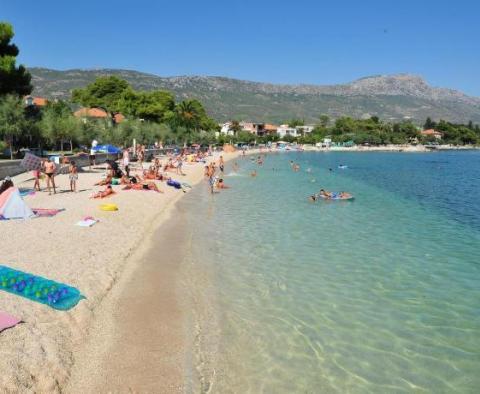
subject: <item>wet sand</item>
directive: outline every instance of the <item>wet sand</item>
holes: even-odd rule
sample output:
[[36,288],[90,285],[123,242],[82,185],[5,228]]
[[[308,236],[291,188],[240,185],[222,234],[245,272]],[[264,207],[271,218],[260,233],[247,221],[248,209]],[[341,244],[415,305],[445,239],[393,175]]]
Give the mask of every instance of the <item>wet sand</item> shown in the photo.
[[65,391],[69,393],[132,392],[154,392],[171,393],[184,392],[185,345],[183,331],[184,313],[181,309],[176,285],[179,266],[182,261],[185,233],[184,229],[185,213],[175,206],[170,210],[169,218],[154,234],[145,253],[141,250],[138,256],[132,256],[135,261],[96,313],[97,318],[88,342],[77,354],[77,359],[70,383]]

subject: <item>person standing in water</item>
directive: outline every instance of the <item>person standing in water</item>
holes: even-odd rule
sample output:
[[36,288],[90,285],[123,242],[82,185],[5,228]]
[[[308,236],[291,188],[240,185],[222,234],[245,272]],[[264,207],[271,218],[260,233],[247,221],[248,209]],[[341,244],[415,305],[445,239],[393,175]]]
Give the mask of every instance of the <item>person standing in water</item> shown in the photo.
[[220,156],[219,161],[219,168],[222,174],[224,173],[224,161],[223,156]]

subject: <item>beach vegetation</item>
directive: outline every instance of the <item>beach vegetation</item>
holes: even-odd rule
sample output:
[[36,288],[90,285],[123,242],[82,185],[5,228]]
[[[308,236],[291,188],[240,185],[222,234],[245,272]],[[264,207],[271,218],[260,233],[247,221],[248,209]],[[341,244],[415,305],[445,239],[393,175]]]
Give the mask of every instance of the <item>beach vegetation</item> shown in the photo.
[[72,93],[72,102],[80,104],[87,107],[92,107],[101,108],[110,113],[113,114],[120,111],[121,98],[131,90],[130,85],[125,81],[115,76],[98,77],[94,82],[81,89],[74,89]]
[[4,140],[4,145],[7,145],[10,151],[10,158],[13,159],[14,149],[16,140],[20,137],[27,127],[27,119],[26,121],[24,106],[22,101],[18,96],[11,94],[6,94],[0,100],[0,139]]
[[0,96],[9,94],[24,95],[30,94],[33,88],[31,84],[31,76],[27,71],[23,65],[16,66],[16,59],[19,53],[18,47],[14,44],[10,42],[14,36],[14,31],[11,24],[4,22],[0,22]]
[[65,141],[70,143],[70,150],[73,150],[73,141],[77,139],[78,134],[82,129],[79,127],[80,121],[72,115],[70,107],[64,102],[60,101],[56,102],[49,102],[42,111],[42,117],[39,123],[39,125],[42,137],[48,142],[54,145],[60,142],[60,149],[63,153]]

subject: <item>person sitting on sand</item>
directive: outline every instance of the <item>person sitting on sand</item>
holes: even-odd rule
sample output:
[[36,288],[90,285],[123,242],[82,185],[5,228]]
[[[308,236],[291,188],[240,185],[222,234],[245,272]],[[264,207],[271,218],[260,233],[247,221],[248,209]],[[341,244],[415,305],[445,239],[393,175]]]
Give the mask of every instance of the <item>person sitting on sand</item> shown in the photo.
[[113,176],[110,174],[109,173],[105,179],[98,182],[93,185],[98,186],[111,185],[112,183]]
[[97,192],[98,193],[93,194],[91,198],[97,199],[98,198],[102,199],[103,198],[107,197],[115,193],[113,190],[111,185],[108,185],[105,190]]
[[2,184],[0,186],[0,194],[1,194],[9,188],[14,186],[14,184],[10,177],[8,175],[4,180]]

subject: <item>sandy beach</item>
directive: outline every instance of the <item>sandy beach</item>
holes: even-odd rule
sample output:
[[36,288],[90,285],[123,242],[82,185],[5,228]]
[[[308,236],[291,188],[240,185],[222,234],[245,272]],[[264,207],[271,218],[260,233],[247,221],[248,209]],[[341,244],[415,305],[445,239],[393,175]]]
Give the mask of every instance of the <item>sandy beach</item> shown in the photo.
[[[163,387],[162,392],[183,392],[184,344],[183,317],[176,291],[178,260],[182,239],[175,204],[185,193],[157,182],[164,194],[141,191],[123,191],[119,185],[113,187],[117,193],[108,199],[108,203],[116,203],[120,210],[116,212],[106,212],[99,209],[100,201],[88,198],[91,193],[104,187],[92,187],[104,171],[100,167],[91,171],[81,172],[78,183],[79,194],[68,192],[68,175],[56,176],[59,193],[50,196],[45,190],[25,197],[26,203],[32,208],[65,208],[57,216],[49,218],[35,218],[27,221],[15,220],[1,222],[0,247],[2,251],[2,264],[77,287],[87,297],[69,312],[61,312],[18,296],[3,292],[0,301],[0,310],[21,318],[24,323],[3,332],[0,336],[0,387],[7,392],[108,392],[151,391]],[[184,165],[185,177],[172,174],[173,178],[195,185],[203,179],[203,164]],[[160,240],[171,247],[165,249],[160,259],[151,257],[152,245]],[[33,183],[28,173],[13,178],[16,185],[23,188],[32,187]],[[74,224],[86,216],[92,216],[101,221],[90,228],[79,227]],[[235,157],[237,153],[223,154],[226,160]],[[169,222],[173,214],[177,220]]]

